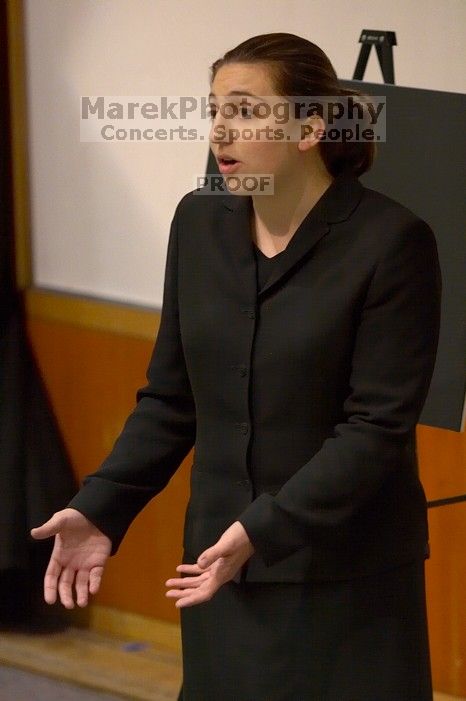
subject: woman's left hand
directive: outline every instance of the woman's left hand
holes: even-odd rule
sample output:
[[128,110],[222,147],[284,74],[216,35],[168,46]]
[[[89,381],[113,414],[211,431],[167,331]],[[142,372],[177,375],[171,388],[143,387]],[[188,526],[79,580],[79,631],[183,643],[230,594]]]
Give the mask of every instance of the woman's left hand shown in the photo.
[[216,544],[202,552],[195,564],[182,564],[176,567],[177,571],[192,575],[174,579],[170,579],[165,582],[166,586],[175,587],[166,592],[166,596],[178,599],[175,603],[177,608],[194,605],[211,599],[220,586],[232,579],[236,573],[254,552],[254,548],[243,526],[239,521],[235,521],[222,535]]

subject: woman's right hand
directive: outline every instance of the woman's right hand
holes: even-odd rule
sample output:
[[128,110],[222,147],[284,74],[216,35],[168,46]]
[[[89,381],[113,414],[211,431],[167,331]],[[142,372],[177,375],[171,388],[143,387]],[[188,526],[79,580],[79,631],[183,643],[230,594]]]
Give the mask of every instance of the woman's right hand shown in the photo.
[[44,599],[49,604],[55,604],[58,592],[63,607],[70,609],[75,608],[72,588],[74,583],[76,594],[76,603],[81,607],[86,607],[90,594],[95,594],[99,588],[105,564],[111,552],[112,541],[78,511],[72,508],[66,508],[57,512],[44,524],[31,530],[31,536],[39,540],[55,536],[54,548],[44,578]]

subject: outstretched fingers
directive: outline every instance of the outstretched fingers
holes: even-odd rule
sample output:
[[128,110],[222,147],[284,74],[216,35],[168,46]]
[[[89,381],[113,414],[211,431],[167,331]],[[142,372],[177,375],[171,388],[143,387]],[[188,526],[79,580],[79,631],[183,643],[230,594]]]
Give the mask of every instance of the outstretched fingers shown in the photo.
[[181,564],[176,567],[177,572],[184,572],[192,574],[202,574],[202,573],[207,571],[208,568],[202,568],[196,563],[192,564]]
[[58,586],[58,590],[60,597],[61,602],[65,608],[72,609],[74,608],[74,602],[72,592],[72,586],[74,582],[75,575],[75,571],[68,567],[64,568],[59,579]]
[[89,592],[92,594],[96,594],[99,590],[102,577],[104,569],[102,566],[97,566],[92,568],[90,572],[89,579]]
[[76,574],[75,584],[76,596],[76,601],[77,605],[81,607],[85,607],[88,603],[89,585],[89,572],[83,569],[79,569]]
[[57,561],[51,560],[44,579],[44,599],[49,604],[55,604],[58,592],[62,605],[69,609],[74,608],[75,604],[73,596],[73,584],[76,594],[76,602],[79,607],[86,607],[89,601],[89,594],[94,594],[98,592],[103,574],[103,567],[94,567],[90,572],[85,569],[80,569],[76,571],[70,567],[62,569]]
[[60,563],[52,557],[47,568],[44,578],[44,601],[49,604],[55,604],[57,597],[57,583],[62,569]]
[[201,585],[205,580],[209,578],[209,573],[204,573],[200,575],[193,577],[185,577],[178,579],[174,578],[165,581],[166,586],[171,586],[181,588],[181,589],[197,587]]
[[188,588],[168,591],[166,595],[176,599],[175,604],[177,608],[194,605],[208,601],[212,598],[217,589],[217,586],[211,582],[205,582],[204,585],[196,588]]

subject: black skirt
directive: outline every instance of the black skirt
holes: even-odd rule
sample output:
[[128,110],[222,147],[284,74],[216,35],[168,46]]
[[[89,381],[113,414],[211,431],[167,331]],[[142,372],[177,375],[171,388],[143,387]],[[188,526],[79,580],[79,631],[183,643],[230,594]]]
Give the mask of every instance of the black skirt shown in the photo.
[[209,602],[180,609],[183,655],[183,688],[179,698],[185,701],[433,701],[426,608],[424,560],[417,560],[382,573],[343,581],[292,583],[225,583]]

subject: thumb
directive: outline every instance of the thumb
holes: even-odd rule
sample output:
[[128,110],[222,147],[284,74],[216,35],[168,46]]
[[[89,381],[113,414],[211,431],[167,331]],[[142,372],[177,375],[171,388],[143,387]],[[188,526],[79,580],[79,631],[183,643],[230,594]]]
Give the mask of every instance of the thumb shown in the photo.
[[213,564],[216,560],[225,555],[222,548],[218,545],[214,545],[203,552],[199,557],[197,561],[198,566],[204,569],[208,567]]
[[40,526],[35,528],[31,529],[30,533],[33,538],[39,540],[48,538],[57,534],[61,529],[64,523],[65,518],[60,515],[55,514],[46,522]]

